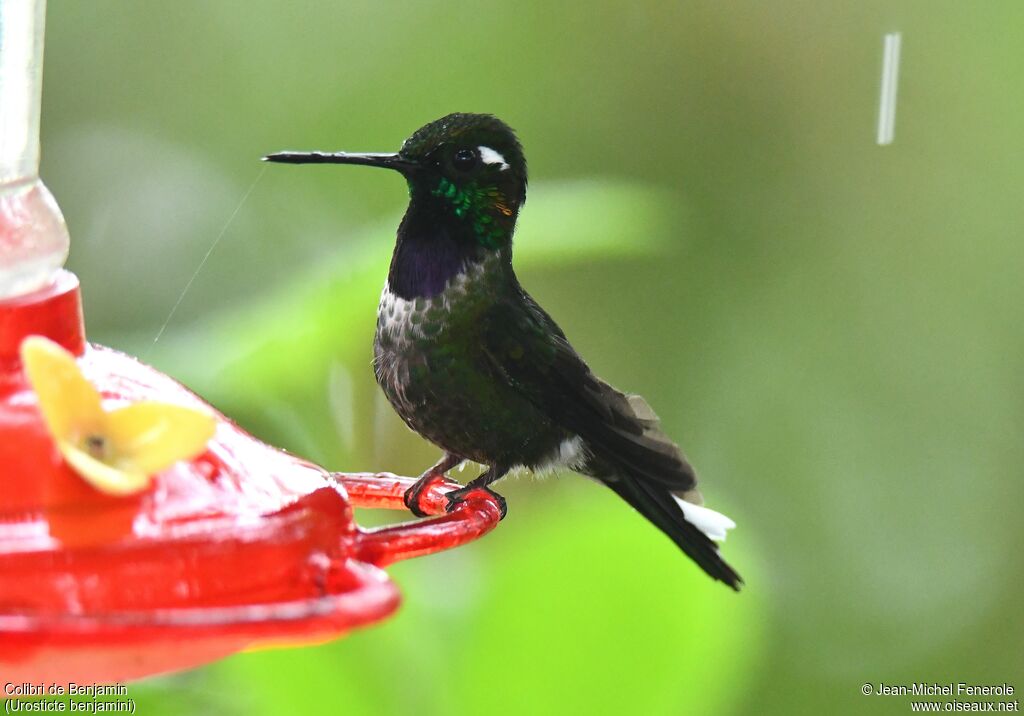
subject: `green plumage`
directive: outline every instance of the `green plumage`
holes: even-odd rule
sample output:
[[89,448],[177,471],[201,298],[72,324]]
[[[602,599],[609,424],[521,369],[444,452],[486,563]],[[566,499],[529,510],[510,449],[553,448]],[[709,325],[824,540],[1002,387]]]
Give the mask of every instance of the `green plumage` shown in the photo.
[[657,418],[642,397],[621,393],[595,376],[556,324],[521,287],[512,268],[512,238],[518,211],[526,199],[526,161],[514,132],[500,120],[487,115],[453,114],[420,128],[395,155],[287,153],[267,157],[275,161],[362,164],[397,169],[407,178],[411,203],[400,226],[388,278],[380,302],[374,346],[374,373],[388,400],[409,427],[444,450],[446,456],[406,494],[406,505],[418,512],[419,493],[435,476],[468,459],[488,466],[486,472],[463,488],[447,494],[453,505],[472,489],[484,489],[514,468],[567,467],[600,480],[651,521],[712,576],[738,589],[741,578],[721,557],[712,539],[722,539],[732,520],[702,507],[694,472],[675,443],[662,432]]
[[514,278],[502,271],[500,254],[496,253],[487,260],[458,278],[438,296],[406,301],[385,290],[378,314],[374,366],[378,381],[395,410],[411,428],[446,451],[480,463],[505,465],[539,464],[571,435],[557,426],[526,397],[501,376],[499,360],[513,355],[518,359],[545,360],[544,333],[538,328],[515,339],[516,332],[497,332],[493,330],[498,297],[512,288],[506,283]]

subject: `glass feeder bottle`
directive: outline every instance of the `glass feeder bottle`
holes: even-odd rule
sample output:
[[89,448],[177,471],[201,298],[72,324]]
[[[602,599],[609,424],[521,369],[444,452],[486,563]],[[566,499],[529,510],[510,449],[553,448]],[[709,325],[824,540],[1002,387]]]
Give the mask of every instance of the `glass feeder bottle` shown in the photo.
[[39,178],[39,129],[42,77],[43,42],[46,0],[0,0],[0,142],[0,301],[31,293],[52,283],[69,253],[69,237],[64,219],[52,195]]

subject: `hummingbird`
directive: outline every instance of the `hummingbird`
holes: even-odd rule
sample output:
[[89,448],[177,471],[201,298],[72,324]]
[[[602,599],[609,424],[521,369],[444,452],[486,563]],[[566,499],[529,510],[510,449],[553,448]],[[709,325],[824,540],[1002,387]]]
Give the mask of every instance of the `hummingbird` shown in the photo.
[[488,114],[453,113],[423,126],[406,139],[397,153],[281,152],[264,156],[265,161],[293,164],[352,164],[389,169],[400,173],[408,184],[409,204],[399,227],[390,267],[380,300],[373,349],[375,378],[398,415],[411,429],[440,448],[444,455],[404,494],[405,504],[418,516],[420,494],[433,480],[469,460],[485,466],[484,472],[464,486],[447,494],[449,509],[475,489],[486,489],[498,499],[505,517],[505,501],[488,487],[511,471],[524,467],[538,473],[564,467],[603,483],[655,525],[710,576],[738,590],[743,580],[723,559],[716,544],[736,523],[703,505],[694,470],[676,444],[663,432],[656,414],[641,396],[620,392],[594,374],[553,319],[522,287],[512,266],[512,241],[518,215],[527,197],[527,167],[523,149],[514,131],[500,119]]

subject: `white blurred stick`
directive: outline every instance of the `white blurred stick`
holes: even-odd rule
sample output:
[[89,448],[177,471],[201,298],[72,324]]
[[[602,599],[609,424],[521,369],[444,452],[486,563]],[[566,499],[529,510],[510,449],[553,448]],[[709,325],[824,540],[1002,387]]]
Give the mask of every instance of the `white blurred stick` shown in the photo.
[[886,34],[884,38],[883,55],[877,138],[878,145],[883,146],[889,145],[893,142],[894,136],[901,43],[902,35],[898,32]]

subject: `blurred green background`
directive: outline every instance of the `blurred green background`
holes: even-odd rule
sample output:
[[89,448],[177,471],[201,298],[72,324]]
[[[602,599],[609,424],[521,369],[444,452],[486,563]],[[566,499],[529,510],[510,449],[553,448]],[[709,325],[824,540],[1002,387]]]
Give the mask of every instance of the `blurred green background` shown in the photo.
[[[644,713],[906,713],[909,698],[861,696],[862,682],[1012,682],[1024,672],[1022,601],[1024,378],[1022,356],[1024,125],[1024,4],[1017,2],[632,2],[322,2],[49,0],[43,117],[43,176],[63,206],[73,237],[70,266],[82,279],[90,338],[135,353],[188,383],[257,435],[337,469],[421,472],[438,452],[408,432],[378,395],[370,367],[373,315],[406,193],[400,177],[348,167],[262,167],[259,155],[284,148],[392,151],[419,125],[452,111],[494,112],[518,129],[530,162],[532,187],[516,243],[520,277],[603,377],[647,396],[700,471],[708,503],[738,521],[723,551],[748,582],[739,596],[712,582],[610,492],[574,476],[502,483],[511,513],[498,530],[478,544],[390,568],[406,599],[395,619],[323,646],[242,654],[202,669],[131,686],[141,713]],[[874,144],[883,34],[904,35],[895,144]],[[221,230],[223,234],[157,345],[152,339]]]

